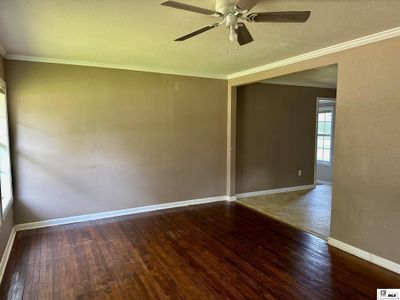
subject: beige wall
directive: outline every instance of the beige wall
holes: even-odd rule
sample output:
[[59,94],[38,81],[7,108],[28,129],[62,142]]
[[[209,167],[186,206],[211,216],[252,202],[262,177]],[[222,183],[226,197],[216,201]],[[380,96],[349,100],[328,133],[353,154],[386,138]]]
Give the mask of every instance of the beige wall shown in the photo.
[[[7,80],[11,91],[13,130],[15,140],[16,184],[19,196],[15,214],[19,222],[30,221],[176,200],[224,194],[226,173],[235,176],[235,137],[229,132],[225,135],[226,123],[234,131],[235,111],[226,120],[226,87],[224,82],[202,79],[90,68],[16,62],[9,61],[7,65]],[[400,140],[396,138],[400,127],[400,90],[397,85],[400,74],[400,37],[231,80],[228,88],[294,72],[337,63],[339,67],[335,151],[335,165],[333,177],[333,206],[331,236],[346,243],[400,263],[399,240],[400,180]],[[229,177],[229,194],[234,194],[235,185]],[[236,105],[234,98],[228,99],[229,110]],[[227,158],[220,152],[233,149]],[[161,88],[154,89],[155,83]]]
[[[0,225],[0,260],[1,260],[10,234],[13,226],[14,225],[13,216],[13,211],[12,206],[4,217],[3,223]],[[4,65],[3,59],[0,55],[0,78],[4,80],[4,69],[3,65]]]
[[400,69],[400,38],[398,37],[279,68],[235,79],[229,81],[229,86],[240,85],[294,72],[332,64],[338,63],[338,88],[336,112],[336,124],[335,157],[333,175],[333,202],[331,226],[331,237],[390,260],[400,263],[399,217],[400,213],[400,140],[397,136],[400,129],[400,91],[399,87]]
[[175,201],[225,195],[226,183],[226,125],[227,81],[119,70],[6,60],[6,66],[14,153],[16,206],[14,215],[17,223],[35,221],[129,208]]
[[[334,98],[336,94],[335,89],[330,89],[294,86],[258,83],[239,87],[237,91],[237,120],[236,185],[237,193],[242,193],[296,186],[314,184],[316,113],[317,97],[324,97]],[[302,170],[302,176],[298,177],[298,170]]]
[[350,50],[340,59],[339,70],[339,86],[336,116],[335,162],[333,175],[334,187],[333,191],[332,236],[338,239],[381,256],[400,263],[400,141],[398,133],[400,129],[400,91],[399,87],[400,69],[400,37],[359,49]]

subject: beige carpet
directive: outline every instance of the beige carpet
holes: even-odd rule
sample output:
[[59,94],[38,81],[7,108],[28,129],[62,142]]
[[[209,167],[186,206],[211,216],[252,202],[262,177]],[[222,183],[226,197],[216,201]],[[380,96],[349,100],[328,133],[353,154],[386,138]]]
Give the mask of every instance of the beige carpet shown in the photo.
[[246,198],[239,200],[239,203],[296,227],[314,234],[325,239],[329,238],[330,227],[331,205],[331,185],[317,185],[314,189],[310,190],[301,191],[259,196]]

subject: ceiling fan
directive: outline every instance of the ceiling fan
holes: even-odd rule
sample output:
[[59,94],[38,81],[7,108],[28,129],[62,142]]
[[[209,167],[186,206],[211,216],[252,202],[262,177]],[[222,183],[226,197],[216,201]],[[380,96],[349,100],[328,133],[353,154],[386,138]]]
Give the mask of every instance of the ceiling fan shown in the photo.
[[260,0],[216,0],[215,10],[211,10],[174,1],[169,1],[161,3],[161,5],[211,16],[222,18],[221,22],[214,23],[199,29],[195,31],[175,39],[175,41],[183,41],[224,24],[230,31],[229,39],[233,42],[237,41],[241,45],[247,44],[253,41],[253,39],[245,24],[241,21],[256,22],[254,23],[269,22],[283,22],[304,23],[309,19],[311,12],[309,11],[291,11],[269,12],[258,12],[247,14]]

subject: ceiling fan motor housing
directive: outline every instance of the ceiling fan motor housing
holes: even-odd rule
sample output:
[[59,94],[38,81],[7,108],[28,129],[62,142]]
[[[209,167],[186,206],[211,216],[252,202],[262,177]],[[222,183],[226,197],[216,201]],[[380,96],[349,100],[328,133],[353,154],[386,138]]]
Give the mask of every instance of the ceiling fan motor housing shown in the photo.
[[224,16],[230,13],[234,13],[234,7],[237,1],[238,0],[216,0],[215,10],[218,12],[222,13]]
[[203,27],[190,33],[175,39],[175,41],[184,41],[224,24],[230,32],[229,39],[233,42],[237,41],[241,46],[249,43],[253,41],[253,38],[247,28],[243,21],[262,23],[270,22],[299,23],[303,23],[307,21],[310,16],[311,11],[291,11],[265,12],[253,13],[247,16],[247,14],[260,0],[215,0],[215,10],[212,10],[183,3],[173,0],[168,0],[160,4],[161,5],[192,12],[215,17],[222,18],[221,21]]

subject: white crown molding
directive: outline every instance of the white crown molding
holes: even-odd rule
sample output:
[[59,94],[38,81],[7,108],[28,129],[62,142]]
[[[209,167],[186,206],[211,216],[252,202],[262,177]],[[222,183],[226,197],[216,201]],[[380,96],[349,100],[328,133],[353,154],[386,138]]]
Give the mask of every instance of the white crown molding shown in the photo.
[[301,186],[296,186],[283,188],[266,190],[251,192],[237,194],[235,198],[239,199],[264,195],[268,195],[281,193],[297,191],[304,190],[312,189],[315,188],[315,185],[303,185]]
[[261,81],[260,83],[266,84],[281,85],[288,86],[286,85],[293,86],[306,87],[321,88],[336,89],[337,85],[335,84],[323,83],[299,82],[294,82],[296,81],[290,82],[285,82],[278,80],[268,79],[270,80]]
[[12,229],[8,239],[8,241],[1,260],[0,263],[0,283],[1,283],[6,267],[11,251],[13,243],[15,238],[16,232],[15,225]]
[[165,69],[151,68],[140,66],[117,64],[104,63],[87,61],[65,59],[51,58],[32,56],[10,54],[6,54],[5,58],[10,60],[29,61],[34,62],[49,63],[58,64],[73,65],[94,67],[114,69],[127,70],[135,71],[156,73],[174,75],[195,77],[217,79],[227,80],[227,76],[222,74],[216,74],[194,73]]
[[230,74],[227,76],[228,80],[237,78],[281,67],[303,61],[339,52],[345,50],[368,44],[384,40],[395,37],[400,36],[400,26],[395,28],[377,33],[338,44],[307,53],[278,61],[261,66]]
[[11,54],[7,54],[0,44],[0,55],[4,56],[6,59],[27,61],[49,63],[73,65],[96,67],[116,69],[158,73],[175,75],[196,77],[229,80],[284,66],[334,53],[383,40],[395,37],[400,36],[400,27],[391,29],[352,40],[303,54],[264,65],[234,73],[226,75],[222,74],[216,74],[194,73],[165,69],[151,68],[140,66],[125,65],[76,60],[40,57]]
[[372,263],[387,269],[400,274],[400,264],[394,262],[378,256],[358,248],[340,241],[330,237],[328,239],[328,244],[334,247],[342,250]]
[[180,201],[166,203],[139,207],[120,210],[89,214],[69,217],[55,219],[35,222],[20,224],[15,225],[16,231],[26,230],[39,228],[60,225],[75,223],[107,218],[122,216],[141,213],[180,207],[223,201],[227,201],[229,197],[225,196],[218,196],[216,197],[212,197]]

